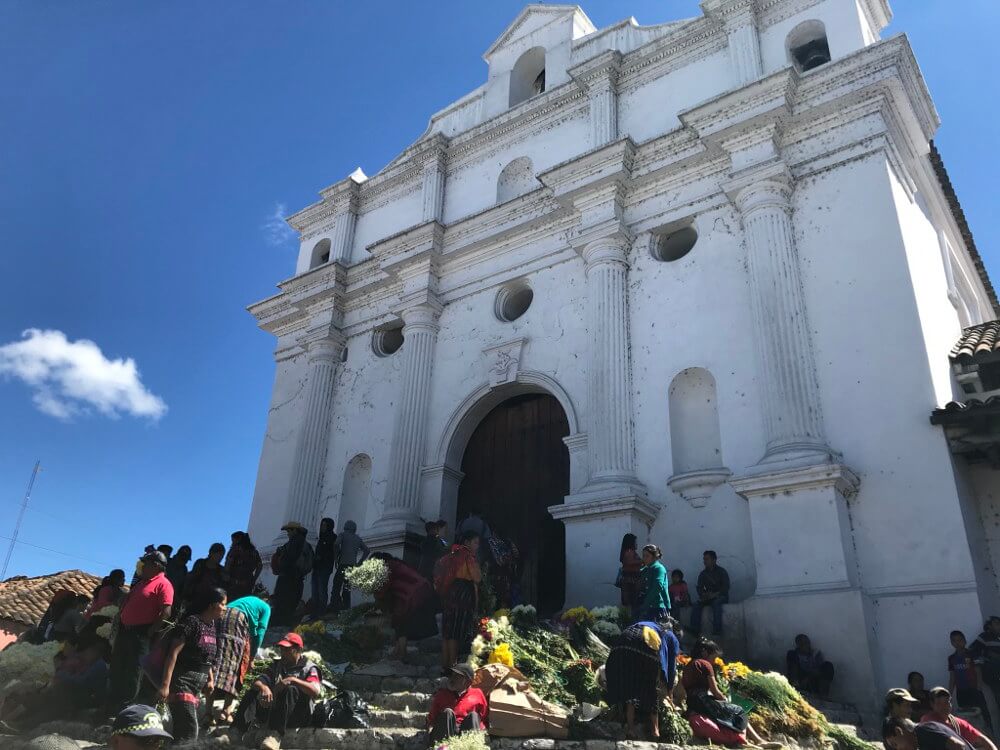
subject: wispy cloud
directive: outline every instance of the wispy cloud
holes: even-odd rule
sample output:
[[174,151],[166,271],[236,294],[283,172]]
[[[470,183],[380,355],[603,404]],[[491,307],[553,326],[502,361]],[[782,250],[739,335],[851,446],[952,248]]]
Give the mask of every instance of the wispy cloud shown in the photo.
[[283,247],[294,243],[297,236],[296,232],[286,223],[285,218],[288,209],[284,203],[275,203],[273,211],[261,227],[264,233],[265,239],[269,244],[275,247]]
[[166,413],[167,407],[163,400],[146,389],[133,359],[107,359],[97,344],[85,339],[69,341],[63,332],[56,330],[27,329],[20,340],[0,345],[0,374],[23,381],[33,390],[33,401],[39,410],[58,419],[68,420],[93,408],[108,417],[117,417],[123,414],[157,420]]

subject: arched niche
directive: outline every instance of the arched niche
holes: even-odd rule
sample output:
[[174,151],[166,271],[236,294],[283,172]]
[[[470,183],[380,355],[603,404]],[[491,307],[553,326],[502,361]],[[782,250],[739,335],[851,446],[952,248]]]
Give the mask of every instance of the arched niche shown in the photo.
[[716,386],[715,379],[707,369],[695,367],[686,369],[676,375],[670,385],[668,396],[670,436],[673,474],[668,483],[672,489],[697,507],[704,506],[716,487],[731,474],[723,467]]
[[349,461],[345,470],[342,487],[340,508],[337,521],[337,527],[338,533],[347,521],[353,520],[361,530],[366,527],[367,513],[370,502],[372,467],[372,460],[367,454],[358,454]]
[[503,203],[530,192],[540,185],[534,175],[533,164],[529,157],[518,157],[506,165],[500,173],[497,182],[497,203]]
[[512,107],[545,90],[545,49],[541,47],[535,47],[522,54],[513,67],[510,74],[509,106]]
[[311,252],[309,269],[314,269],[329,262],[331,250],[331,240],[326,237],[315,244]]
[[790,62],[802,74],[831,61],[831,56],[825,26],[821,21],[813,19],[802,22],[793,29],[786,38],[786,51]]

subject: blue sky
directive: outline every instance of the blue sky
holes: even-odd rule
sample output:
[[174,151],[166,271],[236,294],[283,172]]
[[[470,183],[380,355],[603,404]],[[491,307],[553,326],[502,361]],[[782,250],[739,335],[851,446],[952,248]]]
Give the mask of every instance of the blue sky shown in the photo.
[[[41,473],[8,574],[39,574],[76,566],[97,573],[114,566],[127,567],[146,543],[192,544],[198,556],[247,521],[273,375],[272,338],[256,329],[244,306],[272,294],[276,282],[292,274],[297,248],[293,236],[273,219],[315,201],[317,191],[361,167],[371,175],[422,132],[430,114],[482,83],[487,72],[480,55],[524,5],[514,0],[410,2],[140,2],[1,0],[0,10],[0,177],[0,346],[13,343],[21,362],[50,365],[63,378],[40,390],[12,377],[0,378],[0,553],[6,547],[34,460],[42,459]],[[992,178],[999,170],[995,126],[1000,110],[991,73],[1000,6],[993,0],[963,0],[961,15],[952,0],[896,0],[892,32],[909,32],[944,123],[937,140],[989,268],[999,282],[996,248],[1000,235]],[[696,0],[594,0],[583,7],[599,27],[633,14],[643,24],[697,15]],[[28,328],[55,333],[21,339]]]

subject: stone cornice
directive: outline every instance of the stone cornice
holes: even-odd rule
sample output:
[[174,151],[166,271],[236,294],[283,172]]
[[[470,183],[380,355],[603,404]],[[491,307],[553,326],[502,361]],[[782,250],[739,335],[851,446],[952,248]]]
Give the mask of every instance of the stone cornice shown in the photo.
[[777,463],[774,470],[767,473],[755,473],[750,476],[733,479],[728,482],[740,496],[748,499],[772,497],[786,492],[833,487],[840,494],[849,499],[856,494],[860,485],[860,480],[854,472],[845,465],[827,463],[783,471]]
[[626,137],[562,163],[538,175],[539,181],[548,188],[559,203],[566,206],[573,206],[590,194],[596,193],[609,185],[618,185],[628,182],[636,159],[636,147],[631,138]]
[[609,50],[571,68],[567,71],[570,77],[574,81],[585,91],[601,86],[615,88],[621,68],[622,54],[616,50]]

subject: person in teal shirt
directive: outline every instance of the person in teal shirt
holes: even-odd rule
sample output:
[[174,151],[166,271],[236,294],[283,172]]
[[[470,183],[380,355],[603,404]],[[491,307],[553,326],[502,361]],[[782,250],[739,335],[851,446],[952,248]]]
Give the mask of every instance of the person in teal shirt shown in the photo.
[[268,603],[255,596],[247,596],[235,600],[228,604],[229,608],[236,609],[243,612],[247,619],[251,644],[251,659],[253,659],[261,645],[269,624],[271,613],[271,609]]
[[640,588],[641,596],[638,615],[638,619],[656,622],[661,620],[667,616],[672,608],[668,590],[668,578],[666,568],[660,561],[663,552],[655,545],[650,544],[644,547],[642,551],[643,566],[640,571]]

